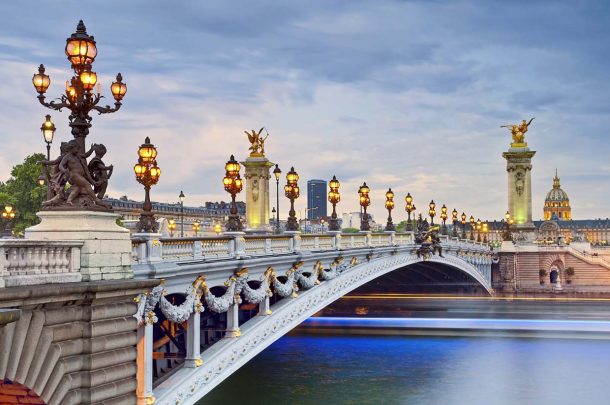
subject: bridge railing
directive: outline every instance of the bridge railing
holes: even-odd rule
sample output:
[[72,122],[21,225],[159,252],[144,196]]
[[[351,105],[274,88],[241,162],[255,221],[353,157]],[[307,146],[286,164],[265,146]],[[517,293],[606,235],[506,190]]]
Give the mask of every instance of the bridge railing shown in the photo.
[[[132,239],[134,262],[139,263],[150,263],[156,261],[196,260],[218,259],[242,256],[260,256],[274,254],[283,254],[301,251],[317,251],[362,248],[383,246],[406,245],[415,243],[413,232],[396,233],[391,231],[382,233],[347,233],[260,235],[229,235],[214,237],[160,238],[155,240],[136,238]],[[441,243],[471,249],[478,246],[482,251],[488,247],[484,243],[440,235]]]
[[40,284],[47,282],[60,282],[81,281],[80,266],[80,250],[84,243],[80,241],[59,241],[39,240],[8,239],[0,241],[0,287]]

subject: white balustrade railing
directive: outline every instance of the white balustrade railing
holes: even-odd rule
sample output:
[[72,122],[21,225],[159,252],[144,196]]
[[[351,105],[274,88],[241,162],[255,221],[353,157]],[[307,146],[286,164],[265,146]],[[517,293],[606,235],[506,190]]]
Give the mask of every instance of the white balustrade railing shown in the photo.
[[[414,233],[410,232],[403,233],[370,233],[279,235],[238,235],[211,237],[165,238],[153,241],[161,245],[160,254],[156,260],[145,256],[155,249],[142,249],[143,244],[151,242],[144,239],[136,239],[132,241],[134,259],[136,263],[150,263],[163,260],[171,261],[176,260],[219,259],[243,256],[257,256],[273,254],[283,254],[301,251],[321,251],[328,250],[414,244]],[[439,237],[443,243],[472,251],[485,251],[489,249],[487,245],[479,242],[459,239],[443,235]]]
[[49,282],[64,282],[80,280],[79,274],[80,268],[80,252],[83,242],[75,241],[57,241],[39,240],[8,239],[0,241],[0,287],[7,286],[39,284]]

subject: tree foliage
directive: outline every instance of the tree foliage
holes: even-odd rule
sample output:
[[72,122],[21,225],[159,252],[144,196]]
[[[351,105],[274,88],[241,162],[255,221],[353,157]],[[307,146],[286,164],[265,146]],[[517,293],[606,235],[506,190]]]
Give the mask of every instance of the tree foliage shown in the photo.
[[16,214],[12,224],[13,233],[20,236],[26,228],[39,222],[36,214],[40,209],[41,203],[46,195],[47,190],[46,186],[42,187],[38,185],[38,178],[42,172],[42,167],[38,162],[45,159],[44,154],[38,153],[27,156],[22,163],[14,166],[11,172],[11,177],[4,183],[0,182],[0,210],[7,204],[12,204],[15,210]]

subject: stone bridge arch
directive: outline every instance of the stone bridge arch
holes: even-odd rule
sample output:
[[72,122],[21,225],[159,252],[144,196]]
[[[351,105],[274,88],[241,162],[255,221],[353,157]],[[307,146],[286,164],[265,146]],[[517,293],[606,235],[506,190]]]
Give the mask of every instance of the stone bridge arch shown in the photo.
[[[204,352],[203,366],[196,368],[181,368],[154,389],[154,394],[160,404],[193,404],[247,362],[275,341],[287,333],[306,319],[346,294],[380,276],[423,260],[412,253],[403,253],[379,258],[357,264],[330,280],[325,281],[311,289],[299,292],[298,298],[282,300],[275,304],[271,315],[254,317],[241,326],[241,337],[234,339],[223,339]],[[490,265],[490,258],[445,255],[445,257],[431,256],[427,261],[456,268],[466,273],[478,282],[489,294],[493,293],[490,283],[476,266]]]

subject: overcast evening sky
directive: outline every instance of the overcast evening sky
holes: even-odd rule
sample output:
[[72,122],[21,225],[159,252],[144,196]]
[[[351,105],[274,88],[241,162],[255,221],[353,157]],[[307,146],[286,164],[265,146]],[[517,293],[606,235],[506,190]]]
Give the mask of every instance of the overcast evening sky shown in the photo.
[[[94,68],[110,101],[109,84],[119,71],[129,87],[122,110],[114,114],[94,117],[87,143],[103,143],[109,148],[105,160],[116,167],[107,193],[142,200],[144,191],[132,175],[138,147],[147,135],[158,148],[162,177],[153,191],[153,200],[175,202],[183,189],[187,206],[228,199],[222,187],[224,164],[231,153],[241,160],[247,156],[249,143],[243,131],[266,126],[271,135],[266,143],[267,158],[279,164],[285,174],[292,165],[300,173],[303,191],[296,208],[305,208],[305,180],[340,178],[342,197],[338,212],[358,211],[357,187],[364,181],[371,187],[372,213],[380,220],[384,220],[383,195],[389,186],[396,192],[401,212],[394,215],[396,222],[404,216],[404,195],[410,191],[419,210],[432,200],[483,219],[501,218],[506,210],[506,171],[502,152],[509,147],[511,133],[498,127],[536,116],[525,139],[537,153],[533,160],[533,218],[542,218],[542,206],[556,167],[571,200],[574,219],[608,217],[610,174],[610,76],[610,4],[606,1],[225,1],[104,1],[3,1],[0,6],[0,179],[7,180],[11,168],[29,154],[45,150],[39,127],[48,110],[39,105],[30,79],[40,63],[44,63],[52,81],[47,96],[58,97],[71,73],[64,52],[65,41],[82,18],[99,46]],[[57,156],[59,142],[70,138],[67,112],[50,112],[58,128],[52,154]],[[282,217],[286,217],[287,200],[282,197]]]

